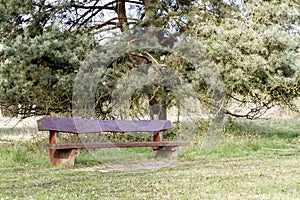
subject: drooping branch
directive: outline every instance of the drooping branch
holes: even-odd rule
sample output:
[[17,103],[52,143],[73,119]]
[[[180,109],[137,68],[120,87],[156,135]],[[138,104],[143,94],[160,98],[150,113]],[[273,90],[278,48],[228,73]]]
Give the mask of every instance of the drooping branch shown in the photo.
[[130,54],[134,56],[136,56],[144,59],[153,64],[158,65],[159,65],[158,61],[151,55],[149,53],[145,52],[146,53],[131,52]]

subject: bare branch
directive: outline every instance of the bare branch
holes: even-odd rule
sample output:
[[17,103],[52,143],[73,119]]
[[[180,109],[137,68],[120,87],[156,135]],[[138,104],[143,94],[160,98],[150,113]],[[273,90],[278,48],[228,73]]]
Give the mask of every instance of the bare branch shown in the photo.
[[137,1],[125,0],[125,2],[131,3],[135,4],[144,5],[143,1]]
[[[91,11],[92,10],[87,10],[84,14],[79,17],[76,21],[69,29],[70,30],[76,26],[79,22],[81,20],[85,18]],[[94,5],[95,6],[99,1],[96,1]]]
[[[114,6],[110,7],[108,7],[112,5],[116,2],[115,1],[111,1],[113,2],[110,2],[102,6],[100,6],[94,5],[90,6],[75,4],[70,5],[69,7],[71,7],[79,9],[92,9],[105,10],[103,9],[111,10],[115,10],[115,7]],[[99,1],[96,2],[96,3],[97,4]]]
[[101,23],[99,24],[97,24],[91,27],[92,30],[96,30],[101,28],[107,25],[116,25],[117,23],[118,22],[114,22],[112,21],[119,19],[117,18],[113,18],[109,20]]

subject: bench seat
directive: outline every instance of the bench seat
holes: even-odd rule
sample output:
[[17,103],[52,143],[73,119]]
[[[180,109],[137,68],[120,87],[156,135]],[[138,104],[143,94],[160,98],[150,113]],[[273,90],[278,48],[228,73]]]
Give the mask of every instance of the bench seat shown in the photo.
[[[152,147],[154,156],[157,157],[165,156],[172,157],[177,156],[177,150],[179,146],[187,146],[191,143],[184,141],[163,141],[163,131],[171,129],[172,127],[171,121],[167,120],[96,120],[92,119],[66,118],[46,117],[37,121],[39,131],[49,131],[49,142],[46,146],[49,150],[49,159],[51,164],[65,164],[74,165],[74,161],[79,149],[88,149],[111,148],[149,147]],[[89,134],[107,132],[115,133],[140,132],[152,132],[152,141],[146,142],[97,142],[93,141],[86,143],[57,143],[57,134],[60,132],[75,134]]]

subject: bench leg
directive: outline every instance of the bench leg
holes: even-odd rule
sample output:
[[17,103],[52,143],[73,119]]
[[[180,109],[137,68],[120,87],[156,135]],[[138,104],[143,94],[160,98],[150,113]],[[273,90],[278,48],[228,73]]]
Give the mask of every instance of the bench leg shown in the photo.
[[[69,165],[74,166],[75,157],[78,152],[78,149],[49,149],[49,160],[52,165],[58,165],[65,164]],[[52,131],[50,131],[49,144],[56,144],[57,136],[58,132]]]
[[162,147],[159,149],[157,151],[154,156],[156,157],[154,158],[169,158],[173,159],[178,157],[178,147],[176,146],[165,146],[167,147]]
[[[158,133],[154,133],[153,136],[153,141],[156,142],[161,142],[162,140],[162,132],[156,132]],[[159,150],[160,149],[162,148],[158,146],[157,146],[155,147],[153,147],[153,153],[155,158],[157,154]]]
[[65,165],[63,164],[74,166],[75,158],[78,152],[78,149],[50,149],[49,152],[49,159],[51,164],[54,165]]

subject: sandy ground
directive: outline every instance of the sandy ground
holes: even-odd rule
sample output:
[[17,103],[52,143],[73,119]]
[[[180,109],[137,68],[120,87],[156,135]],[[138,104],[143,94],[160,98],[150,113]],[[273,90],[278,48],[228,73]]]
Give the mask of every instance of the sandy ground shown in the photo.
[[27,140],[31,139],[34,134],[38,132],[37,127],[37,120],[43,117],[41,116],[27,118],[22,120],[18,118],[5,117],[1,116],[3,117],[0,117],[0,139],[5,140]]
[[31,117],[24,119],[22,119],[14,117],[2,117],[4,116],[0,117],[0,128],[16,128],[33,127],[33,128],[37,127],[37,120],[43,117],[44,116],[39,116]]
[[[37,120],[45,116],[37,116],[24,119],[23,120],[16,118],[5,117],[1,116],[0,119],[0,138],[3,138],[5,135],[5,139],[30,139],[33,133],[37,133]],[[171,109],[168,114],[168,119],[172,121],[181,120],[181,121],[190,120],[197,118],[200,116],[206,119],[208,118],[208,115],[202,110],[200,105],[197,105],[194,101],[193,105],[195,105],[193,109],[191,109],[195,112],[191,112],[189,110],[185,110],[182,114],[182,116],[178,118],[176,109]],[[284,119],[289,118],[300,118],[300,113],[292,112],[288,108],[284,107],[274,107],[262,116],[262,118]],[[238,108],[237,111],[240,112],[246,112],[246,109]]]

